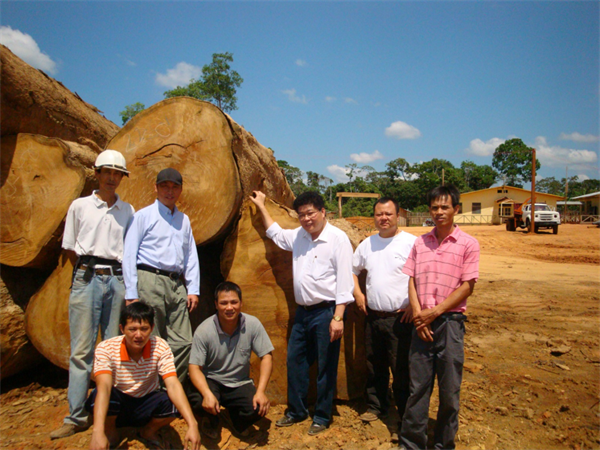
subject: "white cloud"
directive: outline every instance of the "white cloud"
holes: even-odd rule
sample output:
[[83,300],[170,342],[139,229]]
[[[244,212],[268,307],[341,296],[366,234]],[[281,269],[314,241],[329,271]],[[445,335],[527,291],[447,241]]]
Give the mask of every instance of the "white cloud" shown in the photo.
[[399,140],[404,139],[416,139],[421,136],[421,132],[416,128],[404,122],[400,121],[395,121],[397,122],[392,123],[389,127],[385,129],[385,134],[387,137],[394,138]]
[[307,65],[307,63],[306,61],[301,59],[297,59],[295,62],[296,65],[300,67],[303,67]]
[[597,136],[590,134],[583,135],[577,132],[568,134],[564,133],[560,133],[559,139],[564,140],[570,140],[575,142],[586,143],[592,143],[600,141],[600,136]]
[[355,100],[351,98],[347,97],[345,98],[344,99],[345,103],[352,104],[357,104],[359,103]]
[[547,139],[543,136],[538,136],[535,141],[536,154],[543,166],[562,168],[567,166],[575,170],[586,171],[598,171],[598,156],[596,152],[587,150],[578,150],[565,148],[558,146],[552,146],[548,144]]
[[500,145],[506,141],[499,138],[492,138],[485,142],[480,139],[475,139],[470,142],[469,148],[465,150],[468,153],[479,156],[492,156],[496,148]]
[[296,90],[294,89],[290,89],[288,90],[284,90],[281,92],[288,96],[288,98],[290,101],[299,103],[303,104],[307,104],[308,102],[307,98],[303,95],[301,97],[296,94]]
[[577,177],[578,177],[578,181],[583,181],[588,180],[591,178],[588,175],[584,174],[578,174]]
[[350,157],[354,162],[365,164],[379,159],[383,159],[383,155],[377,150],[376,149],[374,153],[369,154],[365,152],[362,152],[358,154],[355,153],[350,155]]
[[9,26],[0,26],[0,43],[7,47],[16,55],[24,61],[34,67],[54,75],[58,72],[57,63],[46,54],[41,51],[38,45],[31,36],[18,30],[14,30]]
[[181,86],[186,86],[190,83],[191,79],[197,80],[202,73],[202,69],[198,67],[185,62],[180,62],[173,68],[167,70],[166,74],[158,73],[155,78],[156,83],[162,86],[172,89]]
[[325,101],[331,103],[336,101],[336,98],[331,96],[326,96],[325,99]]
[[336,165],[331,165],[327,167],[327,169],[332,176],[333,176],[335,181],[338,182],[348,182],[349,178],[347,176],[348,171],[349,173],[349,169],[347,168]]

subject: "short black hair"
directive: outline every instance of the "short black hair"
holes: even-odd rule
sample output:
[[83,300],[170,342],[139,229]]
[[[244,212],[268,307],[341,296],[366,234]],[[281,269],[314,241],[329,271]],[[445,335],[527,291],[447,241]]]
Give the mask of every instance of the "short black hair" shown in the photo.
[[297,213],[301,206],[310,205],[314,206],[314,208],[320,211],[325,207],[324,201],[321,195],[314,191],[308,191],[301,194],[294,200],[293,207]]
[[448,185],[439,186],[430,190],[427,195],[427,203],[429,207],[434,200],[441,198],[450,198],[452,202],[452,206],[455,207],[459,205],[460,193],[458,189],[453,185],[450,184]]
[[144,321],[148,322],[150,326],[154,326],[154,319],[155,313],[153,307],[152,307],[143,301],[137,301],[130,304],[123,309],[120,315],[120,326],[125,327],[128,321],[139,322],[140,324]]
[[381,197],[381,198],[377,200],[373,206],[373,214],[375,211],[375,207],[379,204],[385,204],[389,202],[393,203],[395,207],[396,213],[397,215],[399,212],[399,206],[398,202],[394,199],[390,197]]
[[239,300],[242,301],[242,295],[241,288],[236,283],[229,281],[225,281],[220,283],[215,289],[214,295],[215,301],[219,301],[218,300],[219,293],[224,292],[235,292],[238,296]]

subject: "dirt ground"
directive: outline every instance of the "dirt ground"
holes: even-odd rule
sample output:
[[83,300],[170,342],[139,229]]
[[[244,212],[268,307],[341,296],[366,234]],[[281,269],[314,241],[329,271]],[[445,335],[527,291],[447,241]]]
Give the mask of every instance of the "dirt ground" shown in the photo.
[[[460,428],[457,438],[457,449],[570,449],[600,448],[600,313],[600,229],[581,225],[562,225],[557,236],[547,232],[533,235],[522,232],[508,232],[501,226],[463,226],[464,230],[476,237],[482,246],[480,277],[473,296],[468,300],[465,368],[461,394]],[[88,448],[91,430],[57,441],[51,441],[47,435],[60,424],[68,409],[66,398],[67,373],[48,364],[3,382],[0,398],[0,449],[55,449]],[[395,447],[390,442],[390,433],[394,430],[396,419],[393,415],[386,422],[362,423],[357,416],[365,410],[361,401],[337,403],[334,421],[329,430],[315,437],[307,436],[308,421],[288,428],[275,428],[274,423],[284,411],[286,405],[276,405],[259,424],[261,430],[255,437],[239,441],[224,427],[218,442],[203,436],[202,449],[332,449],[387,450]],[[168,448],[180,448],[186,422],[179,420],[160,432]],[[125,428],[120,449],[142,449],[146,446],[135,437],[135,430]],[[435,424],[436,394],[434,390],[429,425]],[[403,230],[419,235],[430,229],[412,227]]]

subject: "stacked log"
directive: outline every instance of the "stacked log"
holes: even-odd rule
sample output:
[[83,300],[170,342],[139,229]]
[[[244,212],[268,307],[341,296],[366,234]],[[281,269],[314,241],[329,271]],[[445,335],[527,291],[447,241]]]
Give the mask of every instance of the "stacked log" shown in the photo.
[[[270,200],[268,207],[276,220],[285,228],[298,227],[298,220],[291,208],[294,197],[271,151],[258,143],[254,137],[214,105],[191,98],[181,97],[164,100],[137,115],[110,140],[117,127],[100,116],[96,110],[40,71],[25,67],[8,49],[2,48],[2,186],[0,193],[3,214],[2,221],[1,262],[21,267],[26,266],[42,268],[54,265],[53,271],[29,301],[20,301],[19,307],[27,306],[24,329],[37,350],[56,365],[67,368],[69,354],[68,301],[72,267],[65,253],[58,258],[63,221],[71,201],[90,192],[93,178],[92,163],[100,148],[111,148],[124,153],[131,176],[122,180],[118,194],[138,210],[152,203],[155,198],[154,185],[158,171],[172,166],[183,174],[184,188],[178,207],[190,217],[201,260],[201,306],[192,318],[194,326],[214,312],[212,292],[217,282],[227,279],[237,282],[243,289],[245,311],[258,317],[264,324],[275,345],[275,366],[268,394],[275,402],[284,402],[286,395],[286,358],[287,340],[296,307],[293,294],[291,253],[280,250],[266,237],[262,221],[247,198],[255,190],[263,190]],[[361,394],[365,374],[360,369],[362,334],[361,317],[349,308],[338,381],[338,398],[350,398]],[[8,295],[2,294],[2,312],[15,310]],[[3,344],[2,368],[9,364]],[[21,339],[19,349],[28,344]],[[10,330],[3,322],[3,330]]]
[[[91,166],[97,154],[118,130],[117,126],[99,114],[98,110],[67,89],[59,82],[25,63],[4,46],[0,46],[1,75],[0,79],[1,137],[0,206],[1,210],[0,231],[0,261],[3,265],[0,292],[1,377],[5,378],[35,365],[42,358],[24,335],[24,311],[32,294],[41,286],[58,260],[65,215],[72,200],[90,193],[94,183]],[[34,286],[36,290],[20,289],[21,285]],[[17,301],[13,292],[19,292]]]

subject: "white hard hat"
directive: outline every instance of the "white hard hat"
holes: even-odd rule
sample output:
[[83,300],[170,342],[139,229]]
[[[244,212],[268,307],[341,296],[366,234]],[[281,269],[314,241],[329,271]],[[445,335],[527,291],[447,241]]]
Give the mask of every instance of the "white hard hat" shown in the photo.
[[119,151],[113,150],[108,149],[99,154],[96,160],[95,165],[95,169],[99,170],[102,167],[106,167],[114,169],[122,172],[128,176],[129,172],[126,168],[126,162],[124,157]]

